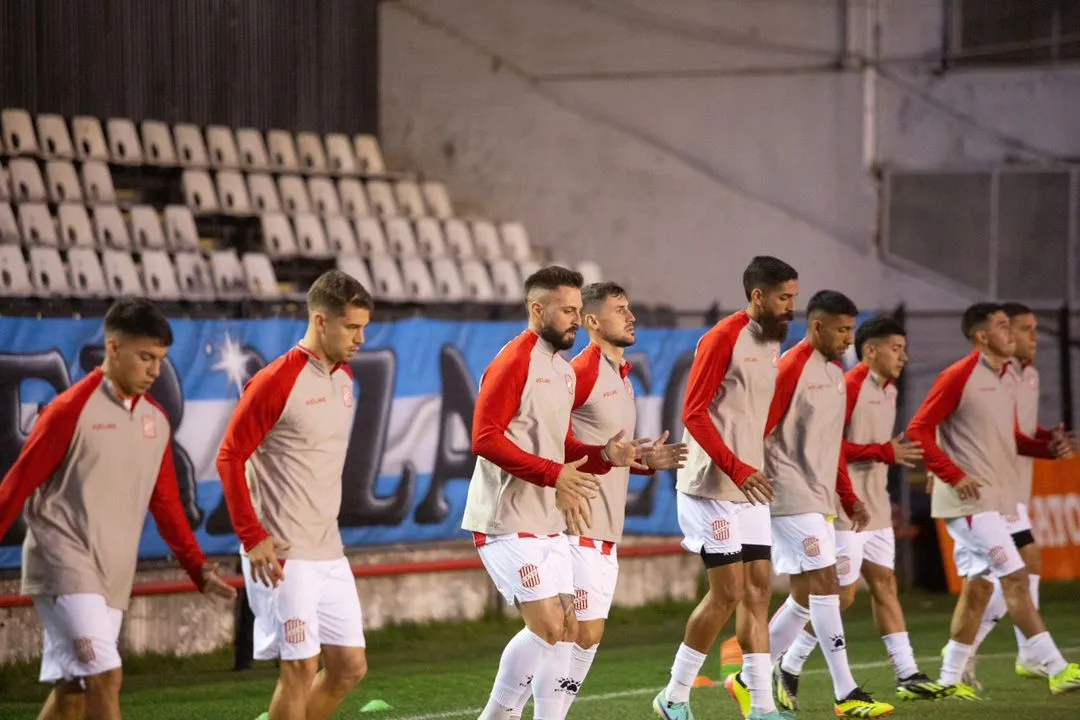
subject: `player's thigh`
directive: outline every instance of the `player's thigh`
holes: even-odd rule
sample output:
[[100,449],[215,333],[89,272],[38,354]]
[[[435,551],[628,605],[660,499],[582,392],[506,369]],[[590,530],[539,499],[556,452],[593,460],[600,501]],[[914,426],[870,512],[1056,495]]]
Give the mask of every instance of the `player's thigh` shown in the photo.
[[853,586],[858,580],[863,562],[863,551],[865,539],[865,534],[849,530],[837,530],[835,534],[836,540],[836,570],[839,583],[841,587]]
[[322,588],[318,603],[317,613],[318,619],[318,639],[322,647],[331,646],[360,651],[366,646],[363,624],[363,615],[354,577],[348,560],[343,557],[338,559],[324,562],[322,569]]
[[44,641],[40,677],[42,683],[52,683],[63,680],[74,681],[118,670],[121,666],[118,643],[123,614],[120,610],[109,607],[102,595],[85,593],[55,596],[39,596],[34,598],[34,605],[44,629]]
[[772,518],[773,547],[772,556],[774,570],[778,574],[796,575],[821,571],[834,566],[836,562],[836,540],[834,526],[821,513],[809,513],[797,515],[776,517]]
[[969,579],[981,577],[990,574],[1000,578],[1014,573],[1024,568],[1024,563],[1009,532],[1004,516],[996,512],[983,512],[972,516],[949,519],[946,523],[948,531],[954,542],[954,558],[958,574]]
[[682,546],[690,552],[701,555],[707,567],[741,561],[742,542],[739,531],[739,503],[700,497],[677,492],[677,512],[680,528],[684,536]]
[[569,549],[572,558],[574,585],[574,610],[579,623],[606,619],[610,611],[618,579],[619,567],[615,548],[606,555],[601,547],[587,547],[571,544]]
[[367,672],[366,648],[359,646],[346,646],[324,643],[322,647],[322,661],[326,672],[334,681],[344,683],[356,683],[363,679]]

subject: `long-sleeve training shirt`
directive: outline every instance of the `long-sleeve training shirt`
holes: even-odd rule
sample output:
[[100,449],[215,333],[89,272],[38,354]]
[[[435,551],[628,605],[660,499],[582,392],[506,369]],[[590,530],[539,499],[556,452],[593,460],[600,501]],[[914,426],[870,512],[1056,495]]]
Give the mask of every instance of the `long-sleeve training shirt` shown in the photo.
[[0,536],[4,535],[25,507],[28,530],[23,547],[21,592],[28,595],[54,596],[78,593],[102,594],[109,608],[127,609],[134,578],[142,532],[148,508],[164,541],[198,587],[203,586],[202,567],[206,561],[189,526],[181,504],[171,448],[171,430],[166,412],[147,395],[123,400],[100,368],[94,370],[51,401],[35,422],[22,452],[0,485]]
[[[1024,363],[1018,367],[1012,366],[1017,372],[1015,383],[1015,395],[1019,428],[1024,435],[1039,440],[1051,440],[1051,432],[1041,427],[1038,422],[1040,380],[1037,368],[1032,363]],[[1032,494],[1034,462],[1031,457],[1020,455],[1018,459],[1018,481],[1015,494],[1017,501],[1026,505],[1030,503]]]
[[[896,387],[891,381],[884,381],[871,372],[867,364],[861,363],[845,374],[847,411],[845,423],[844,454],[852,487],[857,497],[866,504],[871,519],[863,530],[870,531],[892,527],[892,511],[887,489],[888,466],[896,461],[890,442],[895,424],[897,392]],[[837,498],[837,530],[851,530],[850,521]]]

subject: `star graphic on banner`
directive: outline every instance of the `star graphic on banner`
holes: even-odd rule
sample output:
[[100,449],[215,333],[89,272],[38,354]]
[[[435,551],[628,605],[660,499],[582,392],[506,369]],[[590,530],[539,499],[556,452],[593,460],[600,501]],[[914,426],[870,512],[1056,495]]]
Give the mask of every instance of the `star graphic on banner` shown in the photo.
[[247,356],[240,344],[232,339],[231,334],[226,332],[222,343],[219,347],[219,361],[210,368],[214,371],[225,371],[229,384],[235,386],[238,392],[242,392],[244,383],[247,378]]

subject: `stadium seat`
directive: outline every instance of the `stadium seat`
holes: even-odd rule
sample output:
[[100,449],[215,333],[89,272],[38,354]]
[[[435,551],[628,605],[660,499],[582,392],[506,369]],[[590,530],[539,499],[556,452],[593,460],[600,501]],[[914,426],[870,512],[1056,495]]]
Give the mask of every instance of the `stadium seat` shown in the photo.
[[519,222],[506,222],[501,225],[501,232],[504,256],[519,263],[528,260],[532,257],[531,245],[524,225]]
[[461,302],[465,296],[464,284],[456,261],[449,257],[440,257],[432,260],[432,269],[437,292],[443,300],[450,302]]
[[428,213],[419,187],[414,181],[398,181],[394,188],[398,207],[404,215],[414,219],[426,216]]
[[22,157],[12,159],[9,164],[9,170],[14,198],[16,202],[44,202],[48,199],[44,182],[36,160]]
[[281,175],[278,180],[278,185],[284,211],[290,214],[311,213],[311,205],[304,179],[296,175]]
[[70,202],[83,202],[83,196],[80,182],[74,166],[69,160],[49,160],[46,165],[46,174],[50,200],[55,203]]
[[131,241],[129,231],[122,215],[116,206],[103,205],[93,208],[93,221],[99,248],[121,250],[125,252],[131,252]]
[[349,219],[343,216],[338,215],[325,218],[326,235],[333,255],[358,255],[358,249],[354,232]]
[[37,125],[37,132],[42,156],[47,159],[72,159],[76,156],[66,121],[62,116],[54,114],[39,114],[36,119]]
[[338,181],[338,190],[342,207],[345,214],[351,218],[357,218],[371,215],[368,199],[362,183],[358,179],[344,178]]
[[109,118],[106,123],[106,133],[109,145],[111,162],[121,164],[140,165],[143,161],[142,147],[134,122],[128,118]]
[[287,217],[280,213],[264,213],[260,219],[264,245],[267,255],[275,259],[287,259],[294,258],[298,252],[296,242],[291,225]]
[[500,299],[507,302],[518,302],[524,300],[522,281],[519,276],[516,263],[507,259],[499,259],[491,262],[491,274],[496,296]]
[[389,247],[381,224],[378,220],[369,217],[357,219],[354,224],[356,231],[358,250],[361,255],[367,257],[384,254],[389,254]]
[[445,240],[443,236],[441,220],[431,217],[417,219],[416,226],[416,232],[420,254],[428,258],[437,258],[447,255],[447,250]]
[[211,251],[209,260],[211,277],[214,287],[216,296],[221,299],[229,299],[233,300],[242,299],[247,293],[247,285],[243,268],[239,256],[234,248]]
[[204,170],[196,170],[188,169],[183,172],[182,177],[183,190],[186,204],[195,214],[214,213],[219,211],[220,207],[213,183],[208,172]]
[[370,292],[375,293],[375,285],[372,280],[365,261],[362,258],[354,256],[347,256],[337,258],[337,268],[357,280]]
[[214,300],[213,288],[209,270],[200,254],[193,252],[183,252],[175,254],[175,264],[177,283],[184,298],[194,300]]
[[313,177],[308,180],[308,187],[313,206],[316,213],[322,216],[335,216],[341,214],[341,207],[336,188],[332,180],[327,177]]
[[24,297],[33,294],[33,286],[30,280],[29,272],[20,247],[16,245],[0,245],[0,296],[11,297]]
[[576,270],[582,274],[585,285],[602,282],[603,278],[603,274],[600,265],[594,261],[588,260],[578,263]]
[[241,260],[248,292],[251,296],[261,299],[275,299],[281,297],[281,291],[270,259],[263,253],[250,252],[244,254]]
[[385,229],[391,253],[400,258],[413,257],[419,254],[411,221],[405,218],[389,218],[385,223]]
[[451,256],[461,260],[475,257],[475,253],[471,233],[466,222],[456,217],[445,221],[444,226],[444,234],[449,252]]
[[217,173],[217,192],[223,211],[228,214],[244,216],[251,214],[252,208],[243,176],[240,172],[232,170],[222,170]]
[[352,176],[358,174],[358,164],[347,134],[331,133],[326,135],[325,142],[329,168],[335,174],[346,176]]
[[185,251],[195,251],[199,245],[199,236],[194,217],[189,207],[178,205],[170,205],[165,208],[165,220],[166,240],[170,250],[175,253]]
[[300,166],[305,174],[324,174],[328,172],[328,167],[326,155],[321,138],[318,134],[310,132],[299,132],[296,136],[297,149]]
[[453,217],[453,208],[447,188],[443,183],[434,181],[427,181],[422,184],[421,188],[425,202],[431,213],[435,217],[444,220]]
[[72,121],[72,127],[76,158],[82,161],[108,162],[109,157],[108,147],[100,121],[96,117],[88,116],[75,116]]
[[434,302],[440,299],[436,289],[426,260],[418,257],[411,257],[401,260],[401,266],[402,274],[407,293],[410,299],[420,302]]
[[97,254],[93,249],[82,247],[70,249],[67,253],[67,264],[68,278],[73,296],[82,298],[91,297],[103,297],[108,295],[104,272]]
[[177,165],[177,156],[170,127],[166,123],[155,120],[145,120],[140,124],[143,143],[144,156],[148,164],[168,167]]
[[5,202],[0,202],[0,244],[17,244],[21,242],[21,233],[13,212],[10,205]]
[[241,167],[240,157],[235,139],[232,130],[228,127],[216,125],[206,127],[206,139],[211,166],[218,168],[233,169]]
[[96,245],[95,235],[85,206],[80,203],[64,203],[58,206],[57,215],[60,232],[60,243],[62,247],[70,248],[77,247],[93,249]]
[[250,196],[253,208],[258,212],[280,212],[281,206],[276,184],[270,175],[261,173],[250,173],[247,177]]
[[59,247],[59,242],[55,224],[47,206],[40,203],[26,203],[18,206],[19,224],[24,245],[36,246]]
[[262,133],[258,129],[248,128],[241,128],[236,131],[236,139],[241,167],[250,171],[266,171],[270,169],[269,158]]
[[180,291],[177,282],[176,271],[167,253],[160,250],[146,250],[141,255],[141,274],[143,286],[147,297],[156,300],[180,300]]
[[112,204],[116,202],[116,195],[109,168],[105,163],[98,161],[85,161],[82,168],[82,178],[85,201],[89,204]]
[[197,125],[181,123],[174,126],[174,138],[180,162],[183,166],[193,168],[204,168],[209,166],[208,154],[201,129]]
[[477,257],[489,261],[503,257],[500,239],[493,223],[486,220],[475,220],[472,224],[472,235]]
[[406,290],[397,261],[390,255],[375,255],[370,260],[371,275],[375,285],[375,294],[379,297],[392,302],[400,302],[409,299]]
[[333,255],[327,242],[322,222],[318,216],[310,213],[303,213],[294,216],[295,233],[300,255],[304,257],[319,258],[327,258]]
[[71,296],[71,290],[65,269],[58,250],[54,247],[31,247],[29,251],[29,264],[30,276],[35,295],[44,297],[51,296]]
[[278,171],[291,172],[298,172],[300,169],[293,137],[289,131],[278,129],[272,129],[267,134],[267,142],[269,150],[270,162],[272,168]]
[[3,144],[9,155],[38,155],[39,149],[31,116],[26,110],[18,108],[5,108],[0,113],[0,127],[3,133]]
[[13,199],[13,195],[11,185],[10,173],[5,165],[0,164],[0,202],[6,202]]
[[375,175],[384,174],[386,170],[378,140],[373,135],[359,134],[354,137],[354,148],[361,174]]
[[482,261],[474,258],[462,261],[460,265],[461,272],[466,291],[466,295],[469,299],[480,302],[490,302],[496,299],[495,293],[487,270]]
[[397,205],[390,184],[384,181],[378,180],[374,180],[367,183],[367,194],[372,208],[375,214],[381,217],[393,217],[398,215]]
[[164,250],[166,246],[166,240],[158,213],[151,205],[136,205],[130,209],[130,222],[133,239],[133,247],[139,250]]
[[146,295],[130,252],[115,250],[104,250],[102,254],[102,264],[109,293],[114,297],[140,297]]

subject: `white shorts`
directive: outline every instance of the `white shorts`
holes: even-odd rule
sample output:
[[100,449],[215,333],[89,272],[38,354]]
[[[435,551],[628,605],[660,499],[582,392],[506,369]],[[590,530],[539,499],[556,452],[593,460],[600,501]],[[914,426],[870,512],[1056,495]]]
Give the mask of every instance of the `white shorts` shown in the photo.
[[552,537],[521,537],[513,535],[487,536],[486,542],[478,548],[479,555],[491,579],[508,604],[531,602],[564,595],[573,596],[574,592],[573,562],[568,539],[563,533]]
[[856,583],[860,576],[862,565],[864,560],[893,571],[895,564],[895,539],[892,527],[869,531],[857,532],[848,530],[836,531],[836,563],[840,586],[846,586]]
[[574,607],[578,621],[587,621],[607,618],[613,601],[614,593],[617,584],[619,567],[616,548],[613,543],[593,541],[587,538],[569,538],[573,570],[574,598]]
[[271,588],[252,578],[249,560],[243,555],[242,564],[248,601],[255,618],[254,629],[254,659],[300,660],[318,656],[323,645],[365,648],[361,606],[349,562],[346,557],[321,561],[294,559],[287,560],[284,567],[284,578],[277,588]]
[[948,519],[946,523],[947,529],[954,542],[954,559],[959,577],[970,578],[991,574],[998,578],[1006,576],[1024,568],[1025,564],[1016,547],[1004,516],[997,512],[983,512],[972,516]]
[[821,513],[804,514],[772,518],[772,530],[774,538],[772,549],[772,562],[776,574],[798,575],[808,571],[826,568],[836,563],[836,535],[834,524]]
[[54,683],[61,680],[73,681],[100,674],[121,667],[118,643],[124,611],[107,606],[104,596],[89,592],[56,596],[34,596],[33,601],[44,630],[44,642],[39,680],[43,683]]
[[1033,528],[1026,504],[1022,503],[1018,503],[1016,509],[1016,513],[1012,515],[1006,516],[1007,528],[1010,535],[1026,531],[1030,532]]
[[741,503],[700,497],[677,492],[677,512],[679,525],[684,535],[682,547],[695,554],[701,553],[727,555],[741,552],[743,545],[772,546],[769,505],[755,505],[748,502]]

